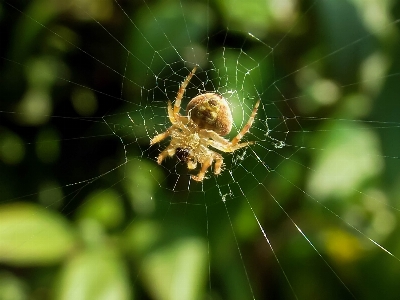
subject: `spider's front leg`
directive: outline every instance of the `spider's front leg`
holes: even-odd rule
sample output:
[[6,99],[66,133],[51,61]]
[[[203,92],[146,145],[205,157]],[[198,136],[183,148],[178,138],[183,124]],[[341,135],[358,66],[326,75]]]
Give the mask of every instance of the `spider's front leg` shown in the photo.
[[[254,121],[260,102],[260,100],[258,100],[255,105],[252,112],[250,117],[248,121],[245,125],[237,135],[236,137],[232,139],[231,144],[232,146],[237,145],[242,138],[250,129]],[[243,147],[246,145],[242,146]],[[241,148],[240,146],[239,148]]]
[[173,114],[175,119],[179,119],[179,112],[181,104],[181,101],[186,88],[194,74],[197,68],[197,66],[195,66],[186,78],[184,82],[181,85],[178,91],[175,101],[173,110]]

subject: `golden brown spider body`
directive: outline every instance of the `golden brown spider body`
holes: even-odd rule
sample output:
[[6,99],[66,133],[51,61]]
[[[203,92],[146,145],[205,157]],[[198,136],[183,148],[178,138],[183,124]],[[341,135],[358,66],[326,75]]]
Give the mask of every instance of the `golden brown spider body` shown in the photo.
[[223,158],[220,154],[209,148],[210,147],[223,152],[232,152],[247,146],[255,142],[239,143],[244,134],[248,132],[254,121],[260,101],[257,101],[248,121],[235,138],[230,141],[222,137],[228,134],[231,130],[233,121],[228,102],[219,94],[210,92],[199,95],[191,99],[187,106],[187,115],[183,116],[179,114],[182,97],[189,82],[196,71],[196,66],[182,84],[177,94],[174,106],[168,100],[168,115],[172,125],[164,132],[153,137],[150,143],[152,145],[161,141],[171,135],[170,144],[161,152],[157,159],[159,165],[167,157],[176,155],[178,159],[186,163],[189,170],[196,169],[198,163],[202,165],[198,175],[192,175],[191,178],[197,181],[203,181],[207,171],[214,161],[214,174],[218,175],[222,172]]

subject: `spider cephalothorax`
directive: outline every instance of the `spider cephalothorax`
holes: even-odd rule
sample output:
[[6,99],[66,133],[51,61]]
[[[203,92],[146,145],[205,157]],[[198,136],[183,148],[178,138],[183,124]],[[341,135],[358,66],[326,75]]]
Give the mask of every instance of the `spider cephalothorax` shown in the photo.
[[223,152],[233,152],[254,143],[252,142],[239,143],[244,134],[248,132],[254,120],[260,101],[257,102],[248,121],[235,138],[230,141],[222,137],[228,134],[231,130],[233,121],[229,105],[225,98],[218,94],[210,92],[201,94],[191,99],[187,106],[187,115],[183,116],[179,113],[182,97],[189,82],[196,71],[196,66],[187,77],[180,87],[173,108],[170,101],[168,101],[168,116],[172,125],[164,132],[153,137],[150,143],[152,145],[161,141],[171,135],[171,140],[169,146],[161,152],[157,159],[159,165],[167,157],[176,155],[179,160],[187,164],[188,169],[195,169],[198,163],[202,164],[198,175],[191,175],[192,179],[199,181],[203,180],[208,169],[214,161],[214,174],[218,175],[222,172],[223,158],[220,154],[209,148],[210,147]]

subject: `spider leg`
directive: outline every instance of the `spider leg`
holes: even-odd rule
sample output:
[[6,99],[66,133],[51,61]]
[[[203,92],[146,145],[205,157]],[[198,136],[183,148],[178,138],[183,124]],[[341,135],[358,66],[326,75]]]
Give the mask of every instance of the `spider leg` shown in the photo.
[[252,125],[260,103],[260,100],[258,100],[255,105],[253,109],[252,113],[248,121],[242,129],[237,135],[236,137],[232,139],[231,143],[232,145],[236,145],[249,130]]
[[174,127],[174,125],[170,126],[165,132],[159,134],[152,138],[150,142],[150,145],[152,145],[156,143],[158,143],[169,136]]
[[168,100],[168,104],[167,108],[168,114],[169,119],[172,124],[176,123],[176,119],[174,113],[171,102],[172,101]]
[[197,166],[197,162],[190,159],[187,161],[187,165],[188,169],[192,170],[196,168]]
[[174,124],[180,121],[181,122],[184,124],[187,124],[189,121],[189,117],[187,116],[183,116],[179,115],[179,113],[176,115],[174,115],[174,111],[172,107],[172,105],[170,101],[168,101],[168,116],[171,123]]
[[224,138],[220,136],[215,132],[210,130],[201,130],[200,133],[203,138],[208,138],[208,145],[218,150],[225,152],[233,152],[241,148],[242,148],[255,143],[253,141],[232,145],[232,143]]
[[201,169],[197,175],[192,175],[191,178],[196,181],[203,181],[203,180],[208,169],[212,164],[215,159],[214,169],[214,173],[215,175],[219,175],[221,173],[222,169],[223,162],[223,158],[220,154],[216,153],[215,152],[212,156],[207,158],[207,160],[202,163],[202,165]]
[[189,122],[189,117],[187,116],[179,116],[179,121],[183,123],[184,124],[188,124]]
[[157,162],[160,166],[162,162],[167,156],[168,156],[172,157],[175,153],[175,148],[170,146],[169,145],[166,149],[161,152],[157,158]]
[[202,164],[201,169],[197,175],[192,175],[191,178],[196,181],[203,181],[204,178],[208,168],[210,167],[213,161],[213,157],[208,157]]
[[244,142],[246,143],[241,143],[234,145],[233,145],[229,142],[225,143],[227,144],[222,144],[217,141],[210,141],[209,144],[212,147],[221,151],[226,152],[233,152],[241,148],[254,144],[254,141]]
[[219,154],[215,154],[214,160],[215,159],[214,169],[214,173],[215,175],[219,175],[221,173],[223,164],[223,157]]
[[181,85],[178,91],[175,101],[173,110],[173,114],[176,120],[177,119],[179,118],[179,112],[181,104],[181,100],[188,84],[195,72],[197,68],[197,66],[195,66],[186,78],[184,82]]

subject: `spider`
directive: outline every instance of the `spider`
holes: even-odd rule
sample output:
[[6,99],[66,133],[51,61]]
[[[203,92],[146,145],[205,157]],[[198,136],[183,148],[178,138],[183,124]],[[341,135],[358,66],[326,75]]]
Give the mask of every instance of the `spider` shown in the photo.
[[157,159],[157,163],[161,164],[166,157],[173,157],[175,154],[179,160],[187,164],[187,168],[191,170],[196,169],[198,163],[202,164],[198,175],[191,175],[191,178],[196,181],[203,181],[207,171],[214,161],[214,175],[220,175],[223,165],[223,156],[208,147],[224,152],[233,152],[254,143],[254,141],[239,143],[243,136],[248,132],[252,125],[259,106],[260,100],[257,101],[248,121],[237,135],[230,141],[224,138],[232,129],[232,116],[227,100],[218,94],[211,92],[207,92],[199,95],[191,99],[187,106],[187,116],[182,116],[179,112],[183,95],[188,84],[198,67],[194,67],[179,88],[173,108],[170,100],[168,103],[168,115],[169,119],[172,124],[166,131],[157,135],[150,140],[150,146],[158,143],[171,135],[170,144],[160,153]]

